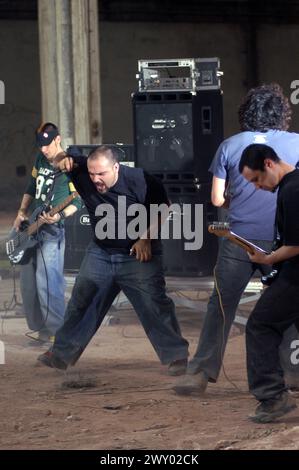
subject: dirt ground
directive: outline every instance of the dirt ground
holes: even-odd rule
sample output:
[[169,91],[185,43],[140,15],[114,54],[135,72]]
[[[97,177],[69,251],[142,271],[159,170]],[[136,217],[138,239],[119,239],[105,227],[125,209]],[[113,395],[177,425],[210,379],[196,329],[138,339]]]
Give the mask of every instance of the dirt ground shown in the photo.
[[[0,312],[0,339],[5,345],[5,364],[0,365],[0,449],[63,449],[126,450],[133,449],[158,450],[246,449],[299,449],[299,408],[275,423],[258,426],[247,419],[248,414],[254,411],[256,403],[248,392],[247,386],[245,360],[244,327],[234,326],[229,340],[224,362],[227,379],[222,372],[218,384],[210,384],[204,397],[179,397],[171,390],[176,378],[167,376],[167,367],[160,364],[133,311],[127,304],[114,311],[110,321],[103,325],[86,350],[77,365],[64,372],[53,370],[37,364],[36,357],[47,349],[36,344],[30,346],[25,319],[16,316],[13,309],[7,313]],[[177,314],[184,335],[190,343],[190,354],[194,353],[204,315],[197,310],[178,307]],[[0,295],[0,308],[12,298],[13,279],[6,278],[5,260],[0,254]],[[210,291],[180,292],[177,301],[188,298],[206,301]],[[1,213],[0,239],[6,233],[12,217]],[[246,316],[255,303],[251,302],[238,311]],[[20,299],[17,280],[17,299]]]
[[[61,372],[37,365],[36,357],[46,349],[38,346],[29,346],[29,339],[23,334],[27,331],[24,318],[8,318],[1,321],[1,340],[5,343],[6,363],[0,366],[0,408],[1,412],[0,449],[110,449],[114,450],[143,449],[195,449],[299,449],[299,409],[275,423],[258,426],[247,419],[247,415],[254,410],[256,403],[247,390],[245,363],[244,335],[235,327],[230,338],[225,358],[225,372],[237,389],[221,374],[219,382],[209,386],[204,397],[177,397],[171,389],[176,378],[167,376],[167,367],[160,365],[132,310],[121,310],[110,325],[104,325],[95,337],[77,365],[66,372]],[[195,311],[178,308],[178,316],[184,335],[190,342],[190,352],[194,352],[200,327],[199,315]]]

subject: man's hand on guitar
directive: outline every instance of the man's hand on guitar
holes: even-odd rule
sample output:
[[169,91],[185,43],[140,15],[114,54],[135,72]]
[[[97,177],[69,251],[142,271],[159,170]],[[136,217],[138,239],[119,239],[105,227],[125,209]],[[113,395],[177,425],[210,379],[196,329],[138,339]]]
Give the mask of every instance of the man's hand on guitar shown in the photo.
[[271,255],[256,251],[253,255],[252,255],[248,253],[248,255],[250,259],[251,262],[259,264],[271,265],[272,264]]
[[28,218],[25,212],[26,211],[19,210],[17,216],[14,221],[13,226],[13,228],[17,231],[19,231],[20,225],[21,225],[23,221],[28,220]]
[[60,217],[59,213],[57,213],[52,216],[51,216],[49,212],[42,212],[38,219],[41,223],[46,224],[52,224],[56,223],[60,221]]

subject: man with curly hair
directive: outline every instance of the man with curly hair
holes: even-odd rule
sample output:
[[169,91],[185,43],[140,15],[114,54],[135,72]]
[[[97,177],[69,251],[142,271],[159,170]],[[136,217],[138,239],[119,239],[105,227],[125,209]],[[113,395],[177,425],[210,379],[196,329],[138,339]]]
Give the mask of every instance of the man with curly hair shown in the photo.
[[[256,244],[267,251],[271,251],[274,234],[274,225],[276,198],[274,193],[258,190],[239,173],[238,165],[243,151],[250,144],[268,144],[289,164],[296,165],[299,159],[299,134],[288,132],[291,119],[291,111],[289,103],[278,83],[260,86],[249,91],[239,109],[239,118],[241,132],[225,140],[218,149],[210,167],[213,177],[211,198],[214,205],[218,207],[225,206],[229,198],[228,221],[232,231]],[[215,271],[216,284],[208,303],[207,312],[196,352],[188,366],[187,373],[173,386],[177,394],[204,393],[209,382],[216,382],[219,374],[230,329],[241,297],[249,281],[257,269],[263,274],[269,274],[271,267],[250,261],[245,251],[227,239],[221,239]],[[290,362],[290,342],[295,335],[294,331],[288,330],[281,348],[281,358],[287,371],[286,375],[294,376],[296,372]]]

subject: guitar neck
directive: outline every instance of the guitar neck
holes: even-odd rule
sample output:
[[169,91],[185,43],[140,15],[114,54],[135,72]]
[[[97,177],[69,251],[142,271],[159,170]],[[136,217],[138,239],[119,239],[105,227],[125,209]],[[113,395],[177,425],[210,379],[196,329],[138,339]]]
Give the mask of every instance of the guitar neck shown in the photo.
[[[78,196],[78,192],[74,192],[68,196],[62,203],[56,206],[49,211],[49,216],[53,216],[62,210],[69,205],[72,201],[74,199]],[[35,234],[40,228],[45,223],[40,220],[38,220],[29,225],[27,232],[29,236]]]

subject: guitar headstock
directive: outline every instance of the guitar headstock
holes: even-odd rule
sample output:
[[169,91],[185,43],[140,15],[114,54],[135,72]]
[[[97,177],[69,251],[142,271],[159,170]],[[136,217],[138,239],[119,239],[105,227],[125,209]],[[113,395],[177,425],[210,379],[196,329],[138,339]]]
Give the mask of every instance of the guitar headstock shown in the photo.
[[228,222],[214,222],[208,226],[208,231],[213,234],[221,237],[223,236],[227,236],[230,232],[230,226]]

